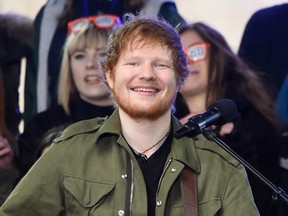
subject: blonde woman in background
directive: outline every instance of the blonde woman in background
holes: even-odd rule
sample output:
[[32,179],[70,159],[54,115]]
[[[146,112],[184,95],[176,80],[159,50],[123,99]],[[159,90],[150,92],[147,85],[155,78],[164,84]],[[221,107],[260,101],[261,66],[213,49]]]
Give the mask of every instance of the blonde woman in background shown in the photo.
[[108,116],[114,111],[114,104],[113,100],[110,96],[110,91],[103,81],[104,79],[100,65],[100,61],[106,54],[107,40],[114,27],[117,27],[121,23],[120,19],[116,16],[106,14],[85,18],[81,18],[69,22],[68,27],[68,37],[65,44],[58,87],[58,101],[59,105],[41,113],[32,118],[25,129],[24,133],[19,136],[19,165],[21,176],[23,176],[35,162],[37,158],[39,148],[39,144],[44,134],[52,128],[70,124],[82,120],[97,117],[103,117]]

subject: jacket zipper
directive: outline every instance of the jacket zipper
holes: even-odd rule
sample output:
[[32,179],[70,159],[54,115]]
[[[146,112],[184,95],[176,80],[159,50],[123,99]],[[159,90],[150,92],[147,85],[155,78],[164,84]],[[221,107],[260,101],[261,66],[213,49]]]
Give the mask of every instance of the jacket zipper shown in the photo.
[[[162,181],[164,176],[164,174],[168,168],[172,160],[171,158],[170,158],[163,171],[159,180],[156,194],[156,199],[157,199],[160,187]],[[157,203],[157,200],[156,201]]]
[[133,164],[132,159],[130,159],[131,167],[131,174],[130,172],[131,176],[131,184],[130,182],[131,186],[130,184],[131,189],[130,192],[131,190],[130,196],[129,209],[130,207],[129,216],[133,215],[131,213],[132,208],[132,204],[134,191],[134,179]]
[[131,216],[132,205],[134,188],[134,180],[133,163],[131,157],[130,159],[128,152],[126,155],[127,173],[125,198],[125,216]]

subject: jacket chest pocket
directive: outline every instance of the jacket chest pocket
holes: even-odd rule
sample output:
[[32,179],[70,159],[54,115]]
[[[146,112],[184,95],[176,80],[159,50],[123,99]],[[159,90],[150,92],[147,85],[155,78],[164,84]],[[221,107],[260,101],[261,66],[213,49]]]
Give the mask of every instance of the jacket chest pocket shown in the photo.
[[83,216],[88,215],[112,215],[113,209],[113,197],[108,195],[112,193],[112,192],[115,187],[115,183],[93,181],[82,178],[67,176],[65,176],[63,184],[64,186],[66,213],[67,216],[74,215],[79,215]]

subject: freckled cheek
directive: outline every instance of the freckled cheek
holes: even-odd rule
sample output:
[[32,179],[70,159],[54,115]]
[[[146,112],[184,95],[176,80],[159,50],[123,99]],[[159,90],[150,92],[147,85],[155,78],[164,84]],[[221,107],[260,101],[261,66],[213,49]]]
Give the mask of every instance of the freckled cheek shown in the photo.
[[171,84],[176,85],[176,75],[177,74],[174,73],[170,74],[170,75],[163,78],[164,81],[165,79],[165,83],[170,83],[171,86]]
[[120,73],[116,75],[114,81],[118,82],[120,85],[126,85],[132,82],[134,78],[128,73],[121,73],[120,75]]

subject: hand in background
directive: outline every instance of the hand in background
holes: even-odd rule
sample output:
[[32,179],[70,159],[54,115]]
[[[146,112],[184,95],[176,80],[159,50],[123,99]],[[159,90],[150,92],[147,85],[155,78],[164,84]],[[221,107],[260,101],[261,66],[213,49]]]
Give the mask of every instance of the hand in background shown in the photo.
[[179,119],[182,124],[184,124],[188,122],[189,118],[190,118],[196,114],[189,114],[184,117],[180,119]]
[[234,123],[230,122],[227,123],[221,126],[220,130],[219,135],[223,137],[224,136],[230,134],[234,128]]
[[[219,135],[223,137],[224,136],[229,134],[233,131],[234,127],[234,123],[230,122],[228,122],[221,126],[219,131]],[[180,119],[180,122],[183,124],[187,123],[188,119],[197,114],[190,114]],[[211,126],[212,131],[213,130],[215,130],[219,127],[218,126],[213,126],[215,125]]]
[[0,170],[3,170],[8,169],[12,166],[14,155],[14,153],[11,147],[8,142],[8,140],[4,138],[0,135]]
[[221,126],[217,126],[213,125],[212,124],[211,129],[215,131],[217,130],[218,132],[217,134],[222,137],[225,137],[223,136],[231,134],[234,128],[234,123],[230,122],[228,122]]
[[196,115],[206,112],[206,110],[202,110],[204,111],[194,112],[189,114],[180,119],[180,122],[183,124],[187,123],[190,118]]

